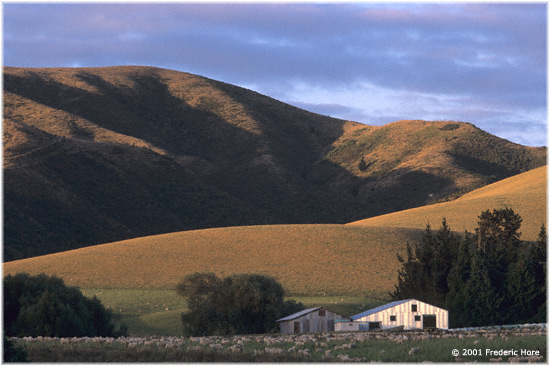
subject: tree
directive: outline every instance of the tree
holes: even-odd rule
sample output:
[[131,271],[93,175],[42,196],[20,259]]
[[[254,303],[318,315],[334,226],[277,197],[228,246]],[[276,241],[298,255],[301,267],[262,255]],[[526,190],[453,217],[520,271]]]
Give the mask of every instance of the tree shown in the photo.
[[535,291],[534,297],[532,303],[532,309],[533,317],[529,320],[532,322],[546,322],[546,314],[547,286],[546,281],[547,265],[546,261],[547,257],[547,235],[544,223],[541,227],[537,241],[531,246],[527,256],[526,263],[527,270],[533,278]]
[[484,212],[479,216],[478,226],[473,237],[467,232],[448,278],[449,292],[447,299],[447,307],[449,311],[449,322],[451,327],[518,323],[534,321],[544,322],[546,318],[546,233],[543,226],[537,243],[529,244],[520,240],[521,217],[509,208]]
[[398,260],[402,263],[402,267],[398,274],[398,283],[394,292],[389,295],[395,300],[414,298],[439,306],[445,306],[447,293],[450,291],[446,280],[452,268],[453,259],[456,255],[460,240],[450,229],[444,217],[441,226],[438,232],[434,235],[429,225],[427,225],[420,242],[414,248],[407,244],[407,260],[398,255]]
[[491,281],[488,268],[484,259],[481,251],[473,252],[470,273],[470,277],[463,290],[465,305],[463,309],[464,313],[463,316],[468,319],[467,326],[476,326],[493,325],[498,324],[501,319],[499,309],[502,302],[502,298],[496,291],[494,285]]
[[526,278],[521,273],[521,266],[518,262],[523,245],[519,230],[523,219],[510,208],[495,209],[491,212],[487,210],[481,213],[476,231],[477,250],[482,255],[484,264],[487,269],[489,280],[499,305],[494,311],[502,324],[517,322],[517,315],[511,312],[518,298],[522,296],[518,293],[514,293],[510,291],[520,291],[522,287],[518,284],[511,287],[512,278],[517,282]]
[[284,301],[284,291],[281,285],[271,277],[253,274],[238,274],[221,279],[212,273],[197,273],[186,276],[176,287],[177,293],[187,298],[189,311],[182,314],[182,321],[185,335],[197,336],[210,335],[245,334],[266,333],[276,329],[276,320],[285,315],[287,311],[293,312],[303,309],[302,305],[293,301]]
[[22,347],[17,345],[11,340],[6,337],[5,333],[3,333],[3,362],[26,362],[28,357],[26,350]]
[[115,336],[112,314],[101,303],[97,298],[90,299],[84,296],[77,288],[66,286],[62,280],[54,276],[50,277],[44,274],[34,276],[24,273],[20,273],[13,276],[9,275],[4,278],[4,328],[7,336],[45,336],[58,337],[81,336]]
[[470,279],[471,265],[471,258],[473,250],[473,239],[471,234],[466,232],[463,239],[458,248],[458,252],[448,276],[447,280],[449,291],[446,298],[446,307],[449,311],[449,326],[453,328],[458,327],[463,327],[467,325],[469,321],[468,314],[468,309],[466,289],[466,285]]

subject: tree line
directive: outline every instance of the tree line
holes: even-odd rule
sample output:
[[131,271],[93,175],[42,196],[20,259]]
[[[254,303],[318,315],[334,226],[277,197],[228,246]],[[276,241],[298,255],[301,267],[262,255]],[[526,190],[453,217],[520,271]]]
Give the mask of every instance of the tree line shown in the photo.
[[407,244],[406,257],[397,256],[403,267],[398,271],[398,282],[390,296],[394,300],[413,298],[447,309],[449,313],[449,327],[460,327],[539,322],[546,322],[546,230],[543,224],[536,242],[529,242],[520,240],[522,218],[510,208],[481,212],[475,233],[465,232],[463,236],[453,233],[444,217],[439,230],[435,234],[427,224],[421,241],[413,246]]

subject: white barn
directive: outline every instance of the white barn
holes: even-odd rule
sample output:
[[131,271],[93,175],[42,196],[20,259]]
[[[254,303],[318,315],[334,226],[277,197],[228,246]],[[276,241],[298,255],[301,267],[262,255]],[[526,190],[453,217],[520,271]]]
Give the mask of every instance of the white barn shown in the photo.
[[358,323],[358,330],[387,329],[401,327],[404,329],[424,329],[431,328],[448,329],[448,311],[444,309],[431,305],[415,299],[409,299],[405,300],[395,301],[350,317],[354,323]]
[[283,318],[277,320],[279,324],[281,334],[296,334],[314,332],[326,332],[335,330],[335,321],[350,320],[350,318],[341,315],[320,307],[316,307],[314,308],[306,309]]

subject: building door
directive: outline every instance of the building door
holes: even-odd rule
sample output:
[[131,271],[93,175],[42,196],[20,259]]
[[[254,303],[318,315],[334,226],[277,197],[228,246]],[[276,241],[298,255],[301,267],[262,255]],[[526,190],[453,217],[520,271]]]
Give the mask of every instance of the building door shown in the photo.
[[294,333],[301,333],[300,324],[300,322],[294,322],[293,325],[294,329]]
[[327,327],[328,329],[326,330],[330,331],[334,331],[335,329],[334,323],[335,323],[333,319],[329,319],[327,323]]
[[308,319],[304,319],[303,330],[304,333],[306,333],[310,332],[310,320]]
[[423,315],[423,329],[432,328],[436,328],[436,315]]

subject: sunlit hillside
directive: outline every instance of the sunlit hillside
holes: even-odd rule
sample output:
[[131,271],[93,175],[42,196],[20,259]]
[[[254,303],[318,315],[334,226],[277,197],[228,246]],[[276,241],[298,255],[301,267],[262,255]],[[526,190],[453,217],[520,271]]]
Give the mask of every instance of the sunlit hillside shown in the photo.
[[9,261],[109,242],[165,233],[210,228],[250,225],[293,224],[340,224],[449,199],[504,178],[544,165],[546,161],[546,148],[521,146],[487,133],[469,123],[449,121],[398,121],[382,126],[371,126],[312,113],[243,88],[188,73],[151,67],[122,66],[98,68],[3,68],[3,160],[4,260]]
[[472,232],[477,224],[479,214],[483,211],[510,207],[524,219],[521,228],[523,240],[536,240],[542,224],[547,222],[547,167],[545,166],[503,180],[471,192],[454,201],[430,205],[371,218],[350,223],[349,226],[379,226],[413,228],[423,229],[428,222],[435,230],[441,225],[442,216],[446,218],[452,230],[461,232],[467,230]]
[[4,274],[27,272],[32,274],[43,273],[60,276],[69,284],[84,288],[153,289],[171,289],[185,275],[196,272],[211,271],[223,277],[235,273],[258,273],[273,276],[281,282],[290,294],[311,296],[326,295],[353,295],[384,294],[393,289],[400,266],[396,255],[404,252],[405,245],[419,239],[427,222],[436,230],[445,216],[454,231],[473,230],[477,222],[477,216],[485,209],[511,207],[523,217],[522,240],[535,240],[541,225],[546,219],[546,166],[504,180],[472,192],[455,201],[413,209],[344,225],[327,224],[317,225],[265,225],[195,230],[133,239],[16,261],[4,263]]
[[387,294],[395,282],[399,265],[395,254],[402,251],[406,244],[419,238],[420,230],[344,226],[340,225],[278,225],[223,228],[182,232],[142,238],[101,245],[60,253],[4,263],[4,273],[28,272],[34,274],[43,272],[63,278],[68,284],[88,288],[173,288],[184,275],[196,272],[211,271],[223,276],[235,273],[256,273],[270,275],[279,280],[290,294],[320,295],[341,294],[350,295]]

